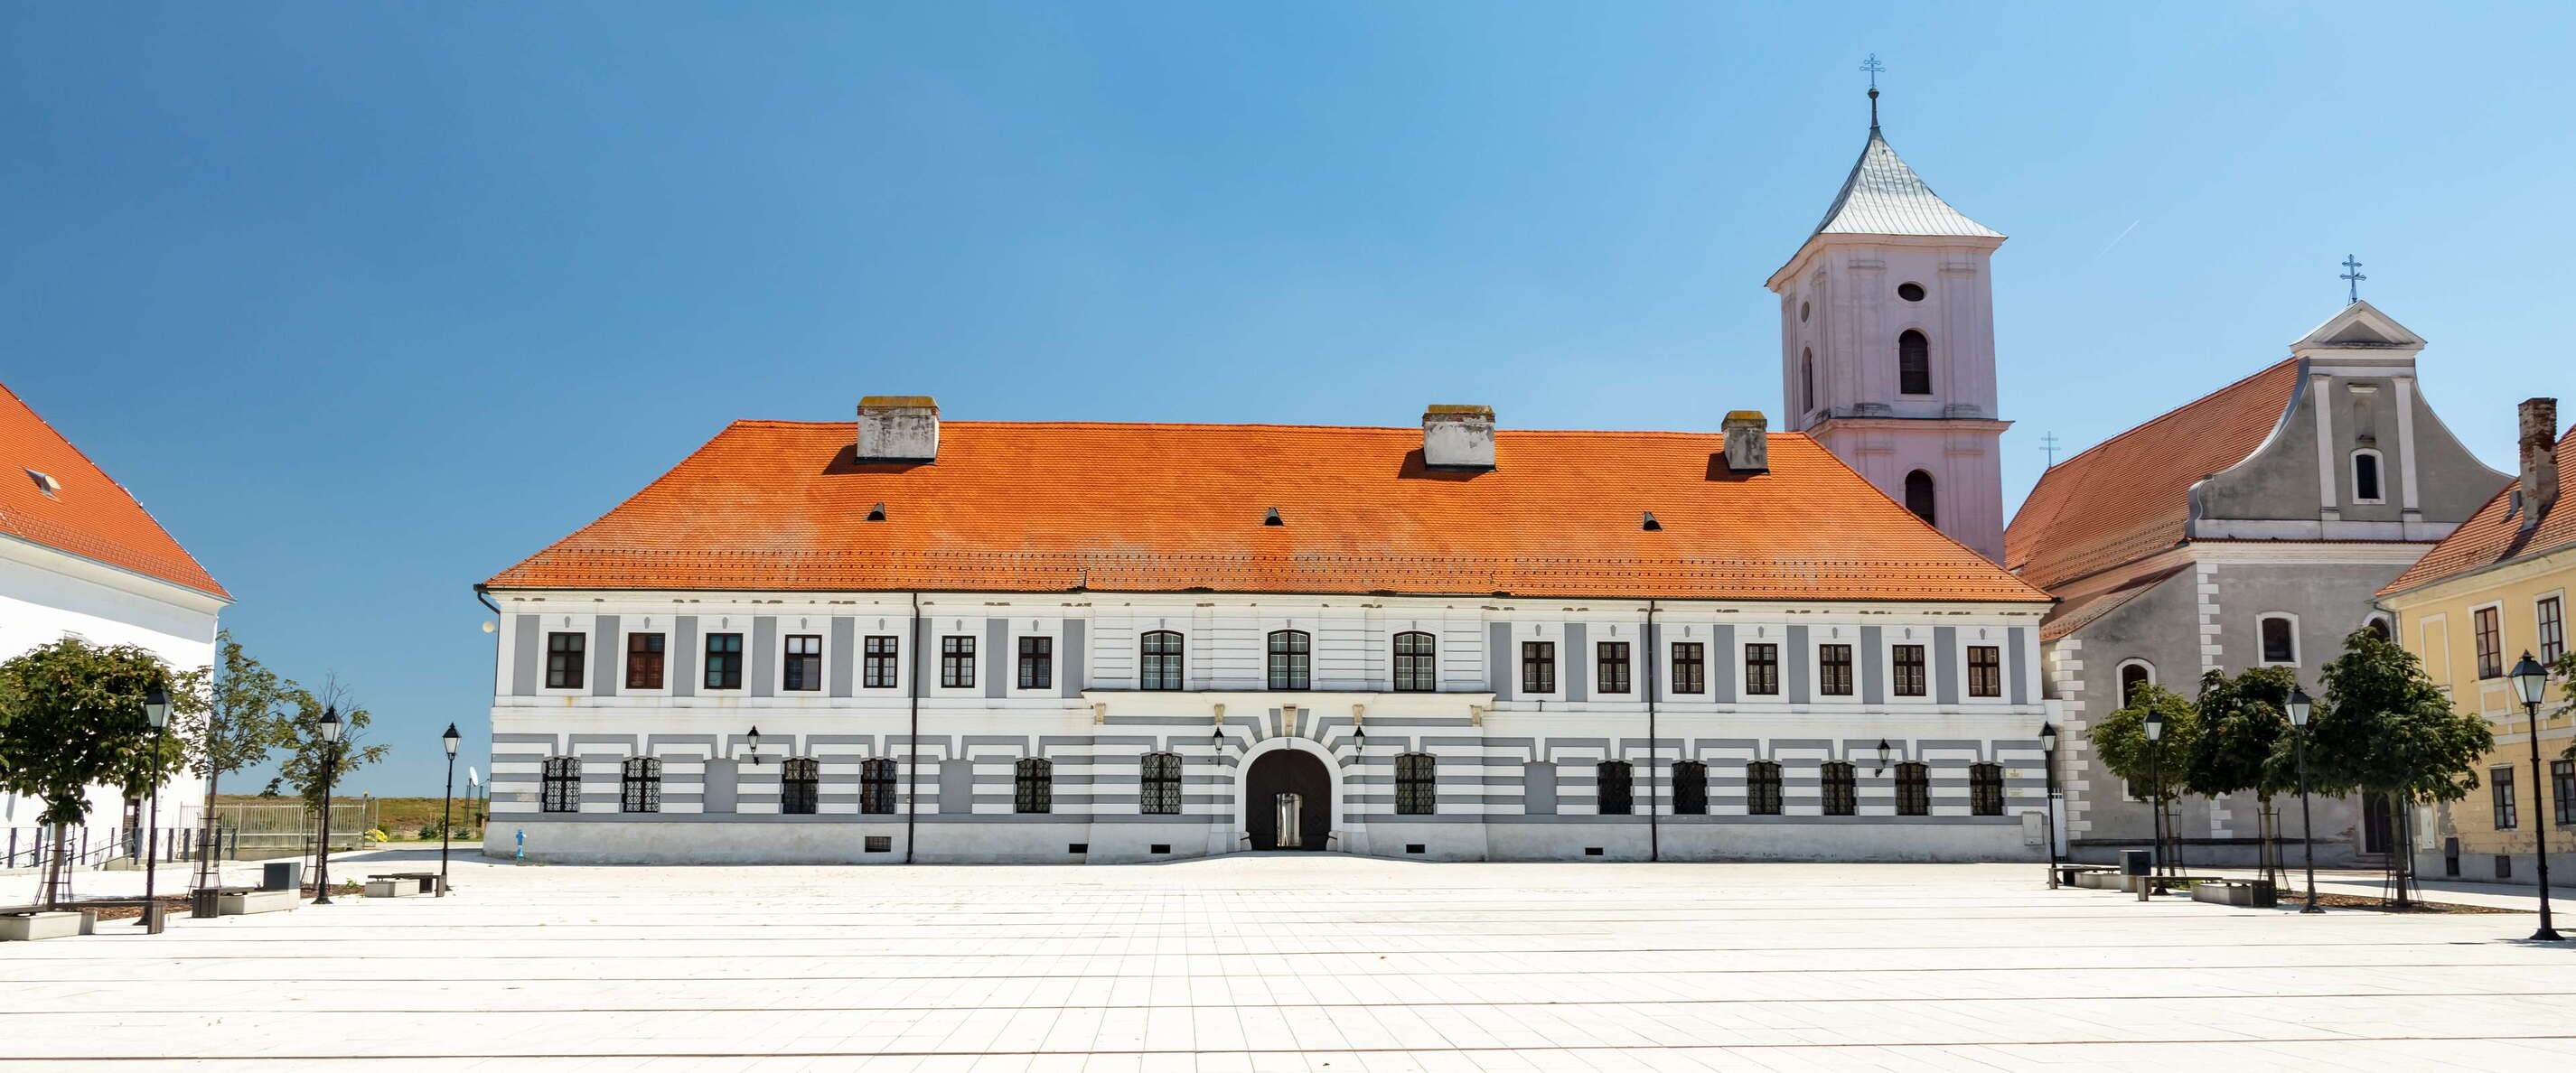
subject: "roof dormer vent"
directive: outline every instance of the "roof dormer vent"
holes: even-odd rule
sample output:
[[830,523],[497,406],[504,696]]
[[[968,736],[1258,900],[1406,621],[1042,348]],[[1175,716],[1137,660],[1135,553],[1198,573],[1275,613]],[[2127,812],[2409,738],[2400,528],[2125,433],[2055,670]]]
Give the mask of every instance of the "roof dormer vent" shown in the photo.
[[1285,525],[1276,506],[1267,508],[1262,525],[1276,527]]
[[886,508],[884,502],[877,502],[872,507],[864,520],[871,522],[883,522],[887,520]]
[[42,493],[49,498],[55,498],[61,487],[60,481],[49,474],[29,468],[24,470]]
[[1642,512],[1641,521],[1641,531],[1658,532],[1663,530],[1663,526],[1651,511]]

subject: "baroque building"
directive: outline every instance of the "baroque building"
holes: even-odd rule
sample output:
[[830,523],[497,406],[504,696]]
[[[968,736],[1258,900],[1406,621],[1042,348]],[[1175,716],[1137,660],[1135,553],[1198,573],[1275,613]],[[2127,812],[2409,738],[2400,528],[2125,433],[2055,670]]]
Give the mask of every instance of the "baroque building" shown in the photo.
[[1738,412],[1717,433],[1502,430],[1486,407],[1432,406],[1418,428],[947,422],[927,397],[870,397],[852,423],[738,421],[610,513],[479,586],[498,615],[490,853],[562,861],[1133,861],[1286,848],[1439,859],[2036,859],[2045,855],[2039,627],[2049,598],[1908,514],[1813,439]]

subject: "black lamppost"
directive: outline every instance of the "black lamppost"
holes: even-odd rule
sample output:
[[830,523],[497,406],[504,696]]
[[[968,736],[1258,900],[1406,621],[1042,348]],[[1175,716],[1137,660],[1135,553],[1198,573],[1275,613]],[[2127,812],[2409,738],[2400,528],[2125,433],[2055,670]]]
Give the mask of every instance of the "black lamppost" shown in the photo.
[[446,779],[443,792],[441,834],[441,869],[438,896],[444,897],[448,888],[450,832],[452,809],[453,774],[461,736],[452,722],[441,738],[447,761]]
[[2056,829],[2056,786],[2054,758],[2058,743],[2058,730],[2052,724],[2044,722],[2038,734],[2044,753],[2047,804],[2047,825],[2044,835],[2049,847],[2050,861],[2048,875],[2048,888],[2057,889],[2060,883],[2060,860]]
[[2163,800],[2164,791],[2160,771],[2160,740],[2165,726],[2165,717],[2162,711],[2151,709],[2145,717],[2144,734],[2149,746],[2151,800],[2155,871],[2160,876],[2166,874],[2165,818]]
[[342,730],[342,721],[334,706],[327,706],[318,727],[323,743],[320,830],[316,875],[317,897],[313,905],[332,905],[329,895],[328,868],[331,790],[337,763],[337,746]]
[[159,763],[166,736],[166,729],[170,711],[169,698],[163,683],[156,677],[144,699],[144,711],[154,731],[154,765],[155,777],[145,835],[147,851],[145,909],[135,923],[148,926],[158,917],[156,894],[157,860],[157,809],[160,784]]
[[2314,849],[2305,754],[2308,727],[2312,713],[2313,701],[2295,682],[2286,705],[2294,733],[2294,743],[2302,816],[2302,837],[2305,859],[2307,898],[2301,913],[2322,913],[2317,892],[2314,865]]
[[2536,941],[2556,941],[2563,938],[2553,927],[2550,899],[2547,841],[2549,819],[2538,742],[2541,730],[2538,711],[2548,679],[2547,671],[2527,650],[2509,674],[2528,718],[2532,781],[2535,793],[2534,824],[2540,911],[2539,929],[2530,937]]
[[747,735],[748,747],[751,761],[756,767],[762,765],[762,759],[759,752],[761,735],[756,725],[750,728]]

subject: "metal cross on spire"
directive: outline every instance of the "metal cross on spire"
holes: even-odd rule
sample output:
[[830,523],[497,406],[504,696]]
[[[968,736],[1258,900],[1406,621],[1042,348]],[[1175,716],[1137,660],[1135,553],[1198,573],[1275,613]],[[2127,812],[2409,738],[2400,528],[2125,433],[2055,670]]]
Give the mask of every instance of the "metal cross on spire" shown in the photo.
[[1859,69],[1869,74],[1868,97],[1870,101],[1871,115],[1871,126],[1875,129],[1879,124],[1877,108],[1878,90],[1875,83],[1876,74],[1887,70],[1872,52]]
[[2357,283],[2366,280],[2367,276],[2359,273],[2359,268],[2363,265],[2351,253],[2341,265],[2348,271],[2339,277],[2348,282],[2348,304],[2358,303]]

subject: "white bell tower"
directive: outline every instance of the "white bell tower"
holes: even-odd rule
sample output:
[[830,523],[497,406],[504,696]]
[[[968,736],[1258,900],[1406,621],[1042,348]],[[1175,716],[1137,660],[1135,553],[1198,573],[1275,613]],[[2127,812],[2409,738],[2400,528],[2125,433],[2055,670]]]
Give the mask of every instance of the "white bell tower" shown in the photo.
[[2010,425],[1998,416],[1989,260],[2006,236],[1973,221],[1940,199],[1885,141],[1877,123],[1877,89],[1870,89],[1872,124],[1862,153],[1819,226],[1766,286],[1780,296],[1785,428],[1806,432],[1885,493],[1989,560],[2002,561],[2005,517],[2001,502],[1999,436]]

